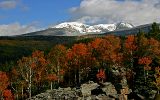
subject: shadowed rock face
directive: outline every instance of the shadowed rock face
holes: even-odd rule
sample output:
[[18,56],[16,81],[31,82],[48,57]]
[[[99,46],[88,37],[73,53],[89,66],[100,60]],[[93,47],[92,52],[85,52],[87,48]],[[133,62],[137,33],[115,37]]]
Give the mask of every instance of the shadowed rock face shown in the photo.
[[91,90],[91,95],[96,95],[97,96],[101,94],[106,95],[106,93],[99,87],[93,90]]
[[103,92],[105,92],[108,97],[109,95],[116,98],[117,96],[117,92],[114,85],[113,84],[109,82],[107,82],[103,83],[104,88],[103,86],[102,88]]

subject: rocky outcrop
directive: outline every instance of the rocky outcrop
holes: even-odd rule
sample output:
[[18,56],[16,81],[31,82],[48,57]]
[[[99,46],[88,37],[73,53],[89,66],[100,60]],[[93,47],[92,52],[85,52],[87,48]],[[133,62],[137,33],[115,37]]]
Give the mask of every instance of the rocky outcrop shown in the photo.
[[91,82],[86,83],[88,84],[82,84],[81,87],[81,91],[83,96],[90,96],[91,95],[91,91],[95,89],[99,86],[98,84],[91,81]]
[[118,98],[117,92],[114,85],[110,82],[107,82],[103,83],[102,91],[103,90],[106,94],[107,96],[111,96],[115,98]]
[[[99,84],[92,82],[87,82],[89,83],[82,84],[80,88],[80,89],[73,88],[67,87],[69,88],[61,88],[50,90],[48,90],[44,93],[42,93],[32,97],[33,98],[27,100],[112,100],[119,99],[119,97],[123,95],[119,94],[118,94],[114,86],[111,82],[107,82]],[[126,91],[121,91],[125,93],[123,94],[126,94]],[[121,100],[123,100],[122,98]]]
[[35,96],[30,99],[27,100],[78,100],[78,97],[82,95],[80,95],[81,91],[79,90],[71,89],[70,87],[68,88],[62,88],[50,90],[48,90],[44,93],[39,94]]

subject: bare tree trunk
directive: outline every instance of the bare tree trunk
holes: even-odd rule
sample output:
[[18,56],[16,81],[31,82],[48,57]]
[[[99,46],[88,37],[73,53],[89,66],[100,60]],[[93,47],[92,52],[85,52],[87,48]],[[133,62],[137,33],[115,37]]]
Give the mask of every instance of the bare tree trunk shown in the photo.
[[76,76],[77,78],[76,73],[76,68],[75,70],[75,77],[74,75],[75,80],[75,84],[77,83],[76,80],[77,80]]
[[16,97],[16,99],[19,100],[19,96],[17,92]]
[[32,79],[31,81],[32,75],[32,71],[30,67],[30,71],[29,84],[29,99],[31,99],[31,83]]
[[133,58],[133,54],[131,50],[131,68],[133,68],[134,59]]
[[60,78],[59,80],[60,76],[59,71],[60,71],[59,62],[57,67],[58,69],[58,74],[57,72],[58,76],[58,85],[60,80]]
[[16,86],[16,91],[17,95],[16,93],[16,99],[19,100],[19,96],[18,93],[17,88]]
[[78,82],[80,85],[81,81],[81,75],[80,66],[79,69],[78,73],[79,77],[79,82]]
[[70,80],[71,76],[70,78],[70,67],[67,69],[69,69],[68,76],[69,80],[68,78],[69,87],[71,83]]
[[[134,64],[133,54],[131,50],[131,70],[133,70],[133,62]],[[134,74],[132,74],[133,80],[132,81],[134,85]],[[126,71],[126,76],[127,74],[127,69]],[[132,87],[134,87],[133,85]]]
[[23,91],[23,84],[21,90],[22,100],[23,100],[23,94],[24,96]]
[[53,88],[53,84],[51,80],[50,87],[51,91]]
[[2,93],[2,91],[0,91],[0,100],[3,100]]
[[146,76],[148,79],[148,69],[146,72]]
[[144,68],[144,73],[145,83],[146,85],[146,75],[145,70]]

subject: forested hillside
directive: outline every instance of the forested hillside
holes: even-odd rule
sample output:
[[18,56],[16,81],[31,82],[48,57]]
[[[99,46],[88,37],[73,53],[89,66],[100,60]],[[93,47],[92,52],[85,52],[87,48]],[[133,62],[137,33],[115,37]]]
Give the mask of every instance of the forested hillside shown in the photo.
[[[118,36],[110,34],[103,37],[98,37],[90,39],[83,39],[79,41],[73,43],[74,38],[63,38],[64,40],[52,43],[57,38],[44,37],[48,39],[46,39],[39,37],[30,37],[30,39],[25,40],[25,37],[8,38],[8,39],[1,37],[0,48],[4,48],[8,50],[5,55],[2,50],[0,56],[2,60],[0,75],[0,92],[1,98],[8,98],[8,100],[17,99],[25,99],[44,91],[48,89],[53,89],[59,87],[78,87],[82,84],[90,80],[101,83],[107,81],[112,83],[116,86],[124,79],[126,80],[129,87],[133,91],[146,97],[147,98],[150,94],[152,90],[159,91],[160,87],[160,50],[160,30],[158,24],[154,23],[149,33],[138,32],[138,34],[123,36]],[[12,63],[5,64],[5,59],[4,57]],[[114,72],[118,72],[118,74],[113,74]],[[17,50],[22,49],[22,52]],[[10,48],[15,48],[11,50]]]
[[25,36],[27,37],[21,36],[17,36],[13,37],[0,37],[0,67],[1,65],[0,69],[3,70],[9,70],[8,68],[4,68],[1,66],[8,65],[17,62],[15,61],[24,56],[32,55],[31,54],[32,52],[36,50],[41,50],[45,51],[46,54],[51,48],[57,44],[62,44],[66,45],[71,44],[75,41],[75,37],[71,37],[55,36]]

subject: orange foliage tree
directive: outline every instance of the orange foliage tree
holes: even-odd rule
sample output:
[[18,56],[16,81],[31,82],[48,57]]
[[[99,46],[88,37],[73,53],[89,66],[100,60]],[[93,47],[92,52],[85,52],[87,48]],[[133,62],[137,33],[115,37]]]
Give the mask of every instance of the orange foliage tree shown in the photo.
[[114,67],[116,67],[116,69],[119,69],[122,63],[123,54],[120,52],[121,46],[121,41],[119,37],[112,35],[108,35],[103,38],[97,38],[91,42],[90,46],[91,50],[91,54],[94,59],[95,57],[95,61],[96,61],[98,66],[101,68],[107,69],[107,71],[108,73],[106,74],[109,74],[109,70]]
[[29,98],[31,98],[31,94],[33,81],[34,82],[38,84],[37,88],[38,86],[39,88],[39,84],[44,78],[45,77],[47,62],[44,57],[44,53],[41,51],[36,51],[32,53],[32,56],[26,57],[24,57],[17,62],[17,66],[14,69],[19,75],[21,78],[20,78],[23,83],[24,84],[20,84],[22,85],[26,84],[26,87],[29,91]]
[[134,60],[138,45],[137,47],[137,40],[136,36],[132,35],[128,35],[127,37],[126,35],[126,38],[123,44],[123,48],[124,46],[123,50],[123,54],[124,62],[126,73],[123,74],[125,74],[127,79],[129,79],[126,81],[133,83],[134,79],[133,79],[135,74],[134,73],[136,72],[133,72],[134,66]]
[[[152,69],[151,68],[149,65],[153,62],[152,61],[151,57],[147,56],[149,57],[143,57],[138,60],[138,64],[144,65],[144,73],[145,81],[146,83],[146,79],[148,76],[148,71]],[[145,72],[146,72],[146,73],[145,74]]]
[[100,64],[102,60],[101,54],[102,52],[100,50],[101,46],[100,48],[102,42],[105,40],[101,38],[97,38],[90,43],[88,43],[88,47],[89,51],[91,54],[92,61],[96,62],[95,63],[95,66],[100,66]]
[[158,90],[158,95],[160,91],[160,67],[156,67],[155,69],[155,73],[154,78],[155,76],[155,82],[154,83],[156,86]]
[[156,40],[153,38],[152,38],[148,40],[149,44],[148,42],[149,46],[149,49],[148,47],[149,51],[150,53],[151,51],[152,57],[158,58],[160,55],[160,42]]
[[[31,98],[31,90],[32,92],[31,88],[33,80],[33,66],[31,66],[33,62],[34,64],[34,60],[30,57],[24,57],[16,63],[18,63],[18,64],[15,68],[18,73],[19,73],[21,77],[21,81],[24,81],[25,83],[26,85],[27,83],[26,87],[29,91],[29,98]],[[24,88],[24,86],[21,87]]]
[[125,40],[125,47],[129,52],[130,53],[131,53],[137,48],[135,40],[135,36],[134,35],[130,35],[126,37],[128,38]]
[[120,43],[121,44],[120,38],[113,35],[107,35],[106,37],[102,39],[98,38],[94,40],[91,44],[92,48],[93,48],[92,50],[92,54],[97,58],[98,62],[102,64],[103,67],[103,63],[107,63],[106,62],[111,64],[112,65],[116,64],[114,63],[118,64],[120,63],[122,59],[121,60],[122,56],[122,52],[121,54],[119,51],[121,47]]
[[11,92],[11,90],[4,90],[3,92],[3,96],[4,100],[14,100],[14,98]]
[[109,62],[111,62],[109,63],[113,65],[116,64],[120,65],[122,61],[122,56],[123,58],[122,54],[123,55],[120,51],[121,47],[121,41],[119,37],[112,35],[107,35],[105,38],[106,43],[104,44],[108,47],[104,48],[107,50],[105,50],[103,56],[102,54],[103,59]]
[[8,86],[9,84],[9,80],[5,72],[0,71],[0,96],[1,98],[0,99],[2,99],[2,94]]
[[69,66],[72,66],[74,70],[74,77],[75,75],[74,79],[75,77],[74,81],[77,83],[80,83],[81,79],[81,74],[86,70],[83,68],[87,68],[87,60],[86,60],[89,54],[88,49],[86,44],[80,43],[78,44],[74,44],[71,49],[69,49],[67,53],[67,57],[69,64]]
[[134,50],[135,52],[137,48],[136,41],[136,37],[133,35],[128,35],[126,40],[125,41],[124,45],[125,47],[125,53],[128,57],[126,57],[127,59],[129,56],[130,64],[130,68],[133,69],[134,57]]
[[[48,70],[48,77],[50,77],[51,79],[50,81],[50,78],[49,80],[51,84],[51,89],[52,87],[52,82],[53,81],[57,81],[59,85],[60,81],[63,81],[63,76],[65,72],[65,70],[67,67],[66,55],[67,51],[65,46],[63,45],[56,45],[56,46],[52,48],[48,55],[47,59],[49,63]],[[51,75],[53,77],[51,78]],[[52,80],[53,79],[52,78],[54,79]]]
[[47,71],[48,63],[46,59],[43,51],[41,51],[37,50],[33,52],[31,58],[32,59],[32,63],[29,65],[32,69],[32,79],[33,77],[32,81],[33,85],[37,88],[35,88],[38,92],[42,90],[43,86],[44,81],[45,83],[46,74],[47,76]]
[[14,94],[16,97],[15,98],[17,99],[22,98],[20,99],[24,99],[24,95],[27,95],[25,94],[24,93],[23,91],[25,90],[23,89],[27,87],[27,85],[26,81],[21,79],[22,76],[21,75],[16,69],[16,67],[13,67],[12,72],[11,70],[10,77],[11,87],[13,90]]
[[56,74],[48,74],[46,78],[50,83],[50,88],[52,91],[53,87],[53,82],[58,80],[58,78]]
[[105,70],[104,69],[100,69],[96,75],[97,79],[102,82],[106,79]]

